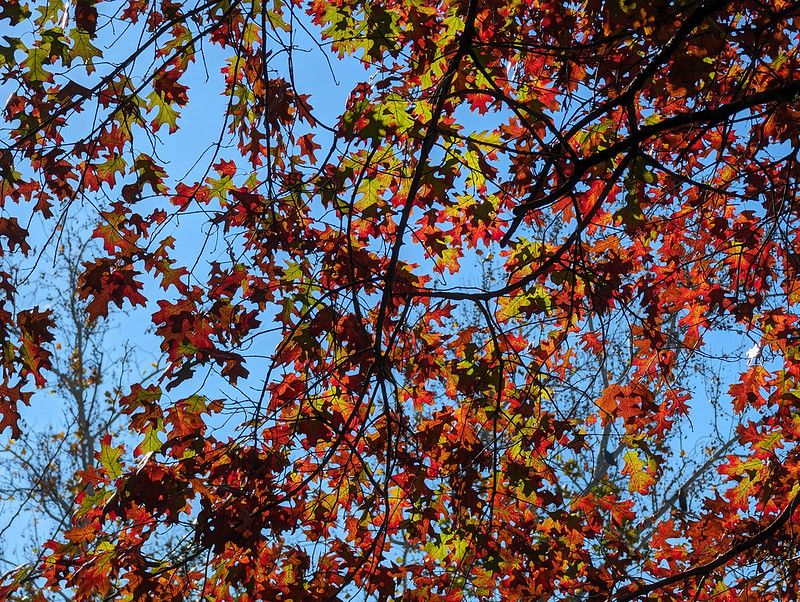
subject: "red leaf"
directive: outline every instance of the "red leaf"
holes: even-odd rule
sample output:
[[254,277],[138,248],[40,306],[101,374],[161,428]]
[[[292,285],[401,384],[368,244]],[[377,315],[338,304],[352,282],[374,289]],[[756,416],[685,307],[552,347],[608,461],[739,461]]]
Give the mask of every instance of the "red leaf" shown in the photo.
[[86,311],[92,319],[108,316],[108,304],[112,302],[121,309],[126,300],[135,305],[146,305],[147,299],[141,294],[142,284],[134,278],[140,273],[129,266],[118,266],[110,259],[100,258],[89,262],[84,263],[85,271],[80,275],[78,293],[80,299],[91,299]]
[[[27,255],[31,248],[27,241],[28,231],[19,225],[17,218],[13,217],[10,218],[0,217],[0,236],[4,237],[8,240],[7,247],[9,252],[13,252],[15,248],[19,248],[23,254]],[[0,249],[0,256],[4,255],[1,247]]]
[[98,0],[77,0],[75,6],[75,20],[77,28],[88,33],[91,38],[95,37],[97,26],[98,12],[96,6]]

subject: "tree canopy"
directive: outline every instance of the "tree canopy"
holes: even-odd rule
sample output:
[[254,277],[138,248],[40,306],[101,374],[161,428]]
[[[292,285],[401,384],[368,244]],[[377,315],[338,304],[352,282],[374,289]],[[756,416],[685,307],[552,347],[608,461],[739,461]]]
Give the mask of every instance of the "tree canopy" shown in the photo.
[[126,387],[117,400],[129,433],[103,437],[69,500],[73,511],[35,558],[4,574],[0,592],[10,598],[32,588],[81,600],[391,600],[794,599],[800,577],[795,521],[800,520],[800,349],[797,339],[800,260],[798,177],[800,142],[800,8],[790,0],[9,0],[0,5],[0,91],[3,95],[0,183],[2,267],[0,429],[18,439],[21,407],[54,382],[56,314],[25,290],[31,274],[49,270],[41,255],[76,215],[93,220],[101,251],[82,262],[74,292],[88,325],[106,318],[110,308],[134,308],[127,329],[152,327],[162,361],[157,379]]

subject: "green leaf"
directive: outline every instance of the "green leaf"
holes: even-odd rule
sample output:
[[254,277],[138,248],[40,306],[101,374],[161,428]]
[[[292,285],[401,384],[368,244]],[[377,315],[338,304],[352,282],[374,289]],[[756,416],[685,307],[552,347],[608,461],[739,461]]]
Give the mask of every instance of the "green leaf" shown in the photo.
[[112,447],[108,442],[103,442],[98,456],[98,460],[108,476],[112,479],[116,479],[122,475],[122,466],[119,460],[122,454],[122,447]]
[[286,266],[283,272],[283,279],[287,282],[293,282],[302,280],[303,274],[303,267],[300,263],[294,262],[287,262]]
[[63,0],[47,0],[42,4],[38,5],[35,10],[39,13],[39,16],[35,18],[36,25],[40,28],[49,22],[52,23],[56,23],[64,8],[64,4]]
[[158,436],[163,430],[163,421],[159,420],[157,425],[148,427],[145,434],[145,437],[136,449],[135,454],[138,456],[142,456],[159,451],[163,445],[163,443]]
[[0,44],[0,66],[7,64],[12,65],[16,63],[15,54],[17,50],[25,50],[25,46],[19,38],[2,35],[2,39],[9,44],[7,46]]
[[86,32],[74,28],[70,32],[68,37],[72,40],[72,44],[71,51],[74,58],[80,58],[85,66],[87,73],[91,73],[95,70],[94,63],[94,59],[102,56],[102,52],[97,47],[93,45],[89,36]]
[[636,194],[628,194],[626,197],[626,204],[614,213],[614,218],[631,229],[644,221],[645,217],[637,197]]
[[155,109],[157,113],[155,117],[151,122],[152,130],[154,132],[158,131],[162,126],[167,125],[170,133],[174,133],[178,129],[177,120],[180,114],[174,107],[173,104],[165,100],[154,89],[147,97],[147,107],[148,111]]
[[52,74],[44,68],[45,63],[49,62],[50,55],[47,49],[37,46],[35,46],[27,50],[27,58],[22,62],[22,66],[26,68],[30,80],[34,82],[47,82],[52,81]]
[[112,157],[108,157],[106,161],[96,166],[98,177],[112,186],[116,185],[116,174],[125,174],[127,163],[121,155],[115,154]]

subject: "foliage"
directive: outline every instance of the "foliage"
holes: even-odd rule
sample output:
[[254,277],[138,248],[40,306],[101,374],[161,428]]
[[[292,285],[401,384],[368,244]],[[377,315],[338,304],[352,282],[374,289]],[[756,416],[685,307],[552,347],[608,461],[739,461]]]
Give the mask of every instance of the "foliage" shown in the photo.
[[[418,0],[157,0],[12,0],[1,7],[0,80],[9,89],[0,162],[0,240],[7,259],[32,253],[32,219],[56,228],[74,209],[94,213],[103,254],[82,264],[78,293],[92,321],[116,307],[143,306],[149,313],[167,363],[156,384],[133,385],[120,402],[137,440],[133,462],[125,461],[125,440],[103,439],[69,522],[41,559],[5,575],[5,594],[36,580],[51,591],[70,591],[74,599],[327,599],[347,596],[417,600],[500,599],[793,598],[800,572],[794,534],[800,466],[797,326],[799,252],[797,209],[800,11],[793,1]],[[19,437],[19,406],[53,376],[53,312],[19,306],[10,274],[3,274],[1,427]],[[712,404],[734,429],[706,454],[685,460],[676,446],[683,429],[712,415],[696,374],[713,381],[709,356],[742,357],[745,351],[718,352],[743,334],[761,346],[757,359]],[[342,110],[327,119],[329,97],[299,87],[297,40],[305,35],[325,59],[363,66]],[[208,153],[194,142],[177,151],[169,141],[191,126],[215,130]],[[468,282],[484,259],[497,269],[477,287]],[[220,85],[225,103],[213,118],[212,82]],[[223,65],[220,79],[200,75],[217,60]],[[196,164],[185,176],[179,158]]]

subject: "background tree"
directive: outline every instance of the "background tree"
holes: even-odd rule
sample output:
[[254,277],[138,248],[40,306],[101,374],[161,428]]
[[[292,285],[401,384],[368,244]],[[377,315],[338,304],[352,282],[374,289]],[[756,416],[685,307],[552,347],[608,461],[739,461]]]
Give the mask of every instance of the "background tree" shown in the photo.
[[[2,469],[0,485],[5,504],[0,530],[3,541],[5,570],[18,565],[20,559],[35,558],[44,551],[42,545],[69,523],[75,497],[85,489],[80,477],[98,466],[97,455],[105,436],[113,434],[120,435],[117,423],[121,415],[116,402],[127,379],[137,376],[135,349],[120,334],[119,314],[105,321],[94,320],[85,312],[86,302],[77,298],[77,287],[82,261],[89,259],[92,240],[81,240],[77,228],[72,227],[59,234],[55,257],[41,257],[48,262],[48,277],[37,278],[31,286],[24,286],[24,270],[13,270],[19,288],[29,288],[35,296],[56,318],[53,341],[47,346],[52,351],[51,389],[38,395],[32,402],[34,413],[31,420],[20,419],[20,439],[10,441],[2,452]],[[27,595],[38,593],[37,584],[30,579]],[[70,599],[65,593],[59,593],[62,598]]]
[[[145,307],[167,361],[154,384],[133,384],[119,402],[138,438],[129,462],[121,440],[104,441],[62,536],[51,541],[38,572],[28,565],[5,576],[7,592],[42,574],[45,587],[74,597],[182,599],[634,599],[793,598],[800,568],[793,529],[798,493],[797,294],[798,12],[797,3],[722,0],[542,2],[480,0],[291,2],[272,0],[15,2],[1,8],[11,30],[0,53],[2,80],[9,88],[0,171],[4,251],[26,254],[31,222],[52,228],[78,212],[94,214],[103,254],[83,264],[77,288],[90,320],[104,319],[111,305]],[[52,315],[15,305],[13,282],[4,278],[5,292],[2,427],[19,436],[16,406],[52,374]],[[471,285],[482,256],[501,261],[497,280]],[[319,85],[326,67],[350,86]],[[702,454],[689,445],[711,437]]]

